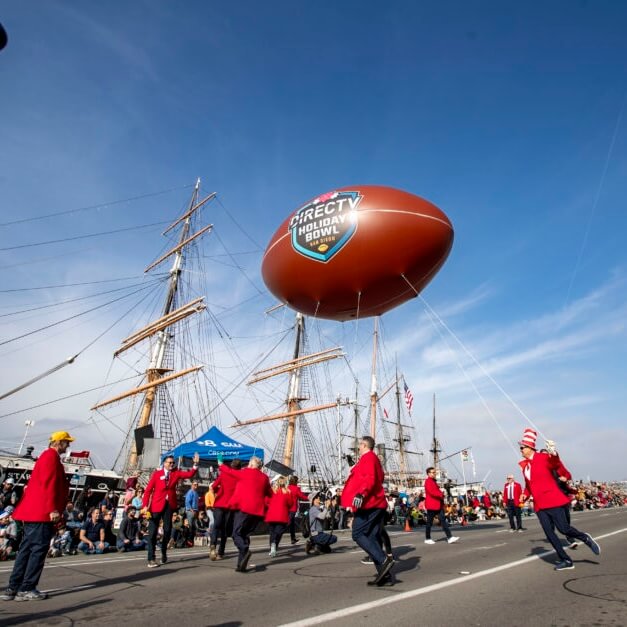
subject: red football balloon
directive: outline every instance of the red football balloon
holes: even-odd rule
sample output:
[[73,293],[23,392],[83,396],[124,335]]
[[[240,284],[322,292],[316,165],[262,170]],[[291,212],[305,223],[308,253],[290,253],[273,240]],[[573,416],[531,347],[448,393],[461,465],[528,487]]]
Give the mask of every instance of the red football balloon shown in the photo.
[[265,252],[262,263],[262,276],[270,292],[282,302],[305,315],[342,321],[382,314],[415,296],[424,288],[444,263],[452,246],[454,234],[452,224],[444,213],[430,202],[410,193],[384,186],[358,185],[337,189],[321,195],[304,204],[289,216],[276,231]]

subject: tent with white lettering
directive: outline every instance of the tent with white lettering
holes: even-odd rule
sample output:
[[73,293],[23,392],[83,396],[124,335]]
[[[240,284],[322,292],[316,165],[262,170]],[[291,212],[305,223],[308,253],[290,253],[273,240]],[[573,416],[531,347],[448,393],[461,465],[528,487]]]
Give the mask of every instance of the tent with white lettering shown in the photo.
[[183,458],[192,459],[195,453],[198,452],[202,461],[207,461],[216,462],[219,453],[226,461],[237,459],[244,461],[248,461],[253,456],[260,457],[263,461],[264,455],[264,449],[247,445],[239,442],[222,433],[217,427],[213,426],[206,433],[192,441],[180,444],[166,454],[174,456],[177,460]]

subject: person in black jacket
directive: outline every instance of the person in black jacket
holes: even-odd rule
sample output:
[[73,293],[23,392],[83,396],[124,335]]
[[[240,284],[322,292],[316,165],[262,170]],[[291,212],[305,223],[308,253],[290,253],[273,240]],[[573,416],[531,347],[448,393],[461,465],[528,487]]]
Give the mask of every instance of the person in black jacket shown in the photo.
[[136,517],[137,511],[134,506],[130,506],[127,511],[120,525],[118,532],[116,545],[119,551],[124,552],[144,549],[146,545],[145,541],[143,540],[139,522]]

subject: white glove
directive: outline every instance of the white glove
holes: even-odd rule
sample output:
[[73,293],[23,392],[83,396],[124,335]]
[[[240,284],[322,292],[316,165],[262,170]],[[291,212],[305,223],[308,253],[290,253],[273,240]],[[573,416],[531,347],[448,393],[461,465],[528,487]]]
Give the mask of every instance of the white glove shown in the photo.
[[557,452],[555,442],[551,440],[546,440],[545,443],[545,447],[547,451],[550,455],[557,455]]

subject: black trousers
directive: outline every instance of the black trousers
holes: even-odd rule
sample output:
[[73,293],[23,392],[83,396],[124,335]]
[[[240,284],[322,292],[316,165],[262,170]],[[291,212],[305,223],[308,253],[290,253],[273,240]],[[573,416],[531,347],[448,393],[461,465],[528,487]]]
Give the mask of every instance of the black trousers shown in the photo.
[[514,501],[508,501],[506,508],[506,510],[511,528],[512,529],[522,529],[522,512],[521,508],[515,505]]
[[296,542],[296,516],[297,512],[289,512],[289,518],[288,527],[290,534],[290,538],[292,542]]
[[259,522],[263,520],[263,516],[257,516],[239,511],[236,511],[234,517],[232,538],[239,552],[238,559],[238,567],[240,566],[243,559],[249,549],[250,543],[250,536],[257,526]]
[[210,544],[213,546],[217,546],[218,536],[220,540],[219,546],[217,551],[218,555],[222,556],[224,555],[227,538],[232,536],[233,530],[234,511],[229,509],[216,507],[213,511],[214,515],[214,523],[210,537]]
[[585,542],[588,538],[586,534],[571,526],[568,521],[566,512],[564,507],[554,507],[540,510],[536,512],[538,518],[547,538],[555,550],[560,560],[572,561],[565,551],[560,541],[555,532],[555,528],[562,534],[569,538],[573,538]]
[[26,592],[36,589],[43,570],[46,557],[54,531],[54,525],[50,523],[24,522],[24,534],[9,581],[9,589]]
[[159,525],[161,520],[163,520],[163,537],[161,547],[162,558],[166,558],[167,554],[167,546],[170,540],[172,533],[172,517],[173,513],[167,501],[164,510],[157,513],[151,512],[151,517],[149,521],[149,528],[148,532],[149,538],[147,548],[147,555],[148,561],[154,561],[156,548]]

